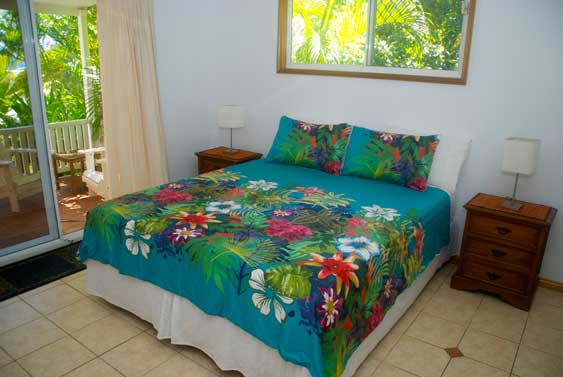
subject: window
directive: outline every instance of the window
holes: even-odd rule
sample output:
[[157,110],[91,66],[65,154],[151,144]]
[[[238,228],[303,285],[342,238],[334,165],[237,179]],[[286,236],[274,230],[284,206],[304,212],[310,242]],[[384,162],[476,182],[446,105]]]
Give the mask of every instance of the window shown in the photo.
[[422,81],[457,84],[465,84],[466,80],[472,29],[476,0],[279,0],[278,72],[283,73],[328,75]]

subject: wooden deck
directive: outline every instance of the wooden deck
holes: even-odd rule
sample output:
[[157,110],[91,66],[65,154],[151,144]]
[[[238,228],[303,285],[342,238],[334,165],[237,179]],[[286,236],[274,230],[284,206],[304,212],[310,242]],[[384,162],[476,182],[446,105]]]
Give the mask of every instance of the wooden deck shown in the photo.
[[[6,247],[42,236],[48,234],[48,230],[42,193],[20,200],[21,212],[17,213],[11,212],[7,199],[0,199],[0,249]],[[77,195],[72,195],[69,182],[64,177],[57,194],[63,232],[66,234],[79,230],[83,228],[88,210],[103,200],[100,196],[89,196],[86,191]]]

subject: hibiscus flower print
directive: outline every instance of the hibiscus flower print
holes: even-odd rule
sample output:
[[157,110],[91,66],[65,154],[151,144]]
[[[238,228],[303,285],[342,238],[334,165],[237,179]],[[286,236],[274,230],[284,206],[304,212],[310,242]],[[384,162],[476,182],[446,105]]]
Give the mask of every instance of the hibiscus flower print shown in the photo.
[[365,218],[374,218],[379,221],[385,220],[386,221],[392,221],[401,215],[396,210],[391,208],[383,208],[377,205],[372,205],[371,207],[363,206],[362,208],[365,212]]
[[328,258],[318,254],[311,253],[312,259],[308,261],[298,261],[297,265],[304,265],[322,267],[317,277],[322,280],[334,275],[336,279],[336,292],[339,294],[343,285],[345,289],[346,298],[349,290],[350,280],[357,289],[359,286],[359,280],[354,271],[358,270],[359,266],[354,263],[357,256],[353,254],[344,260],[342,252],[337,252],[334,256]]
[[181,211],[178,215],[174,216],[168,216],[165,218],[171,219],[175,219],[179,220],[175,225],[181,225],[188,224],[192,230],[199,226],[203,228],[208,229],[208,223],[221,223],[221,221],[215,219],[215,214],[213,213],[206,214],[204,211],[193,214]]
[[342,299],[338,295],[335,290],[336,289],[332,286],[327,289],[323,288],[319,288],[321,293],[322,301],[319,307],[317,307],[317,312],[322,313],[321,327],[325,330],[332,328],[336,325],[342,309]]
[[275,237],[283,239],[289,242],[294,242],[301,238],[310,237],[313,233],[311,229],[306,226],[300,225],[293,225],[290,221],[282,219],[271,219],[266,222],[269,224],[266,230],[266,234],[271,237]]
[[241,208],[241,206],[235,202],[233,201],[212,201],[214,202],[210,202],[208,206],[206,207],[206,211],[210,212],[214,212],[222,214],[228,214],[231,212]]
[[366,237],[361,236],[359,237],[352,237],[350,238],[346,237],[337,239],[337,249],[342,252],[348,254],[354,253],[361,258],[367,261],[372,257],[370,256],[376,256],[380,254],[379,244],[373,242]]
[[136,228],[136,224],[134,220],[131,220],[126,223],[124,230],[124,234],[126,237],[126,242],[125,240],[126,247],[131,254],[136,256],[141,253],[146,260],[150,252],[150,246],[145,242],[151,239],[151,235],[147,234],[142,234],[138,232]]
[[186,227],[182,228],[178,228],[170,234],[171,242],[175,246],[179,243],[186,243],[189,239],[203,237],[203,232],[199,229],[190,229]]
[[268,182],[264,180],[260,180],[256,181],[249,181],[248,184],[248,188],[257,190],[266,191],[277,188],[278,184],[279,183],[273,182]]
[[276,320],[280,323],[284,322],[286,318],[286,313],[282,304],[289,305],[293,303],[293,299],[282,295],[270,288],[265,281],[264,272],[260,269],[256,269],[252,271],[249,281],[250,287],[255,290],[251,297],[254,306],[265,316],[269,316],[273,305]]
[[156,201],[164,202],[166,204],[173,204],[192,200],[192,195],[188,193],[183,193],[176,191],[172,189],[162,189],[152,198]]

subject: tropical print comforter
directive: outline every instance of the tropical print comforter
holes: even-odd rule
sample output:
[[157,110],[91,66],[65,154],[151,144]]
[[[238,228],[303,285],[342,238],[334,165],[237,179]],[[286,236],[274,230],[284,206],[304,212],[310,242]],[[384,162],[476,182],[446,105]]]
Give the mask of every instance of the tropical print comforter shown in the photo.
[[224,317],[278,351],[284,359],[307,368],[314,377],[341,375],[351,354],[379,324],[400,293],[412,283],[440,249],[449,242],[450,198],[441,190],[432,188],[423,193],[383,182],[351,177],[336,177],[320,171],[299,167],[255,161],[249,163],[160,186],[104,202],[89,212],[79,253],[82,260],[93,259],[115,267],[119,272],[151,283],[186,298],[206,313]]

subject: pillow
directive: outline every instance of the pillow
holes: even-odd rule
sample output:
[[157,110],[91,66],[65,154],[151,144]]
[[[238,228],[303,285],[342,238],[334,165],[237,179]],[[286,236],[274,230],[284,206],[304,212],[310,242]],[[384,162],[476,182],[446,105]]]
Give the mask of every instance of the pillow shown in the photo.
[[402,134],[370,130],[362,127],[354,127],[342,174],[359,176],[377,180],[381,180],[405,186],[418,191],[426,191],[428,180],[436,149],[439,143],[439,135],[422,136]]
[[341,170],[352,128],[349,124],[314,124],[292,119],[285,116],[281,118],[276,137],[267,157],[267,161],[300,166],[321,170],[334,175],[340,175]]
[[[429,186],[434,186],[443,189],[453,197],[455,193],[456,189],[463,165],[468,157],[471,144],[471,139],[468,137],[463,137],[458,135],[446,134],[440,134],[440,141],[435,154],[428,182]],[[399,133],[417,134],[422,136],[433,134],[433,132],[423,132],[397,128],[387,130],[388,132]]]

